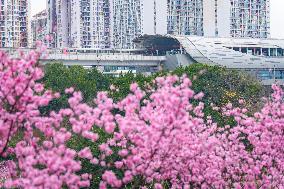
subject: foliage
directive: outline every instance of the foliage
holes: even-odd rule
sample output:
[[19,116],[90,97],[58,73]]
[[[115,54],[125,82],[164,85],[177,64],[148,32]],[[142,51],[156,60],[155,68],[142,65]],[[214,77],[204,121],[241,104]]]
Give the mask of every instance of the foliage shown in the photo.
[[255,79],[251,77],[247,74],[243,72],[235,70],[231,70],[217,66],[211,66],[200,64],[194,64],[190,66],[183,68],[179,68],[172,73],[179,76],[186,74],[192,80],[193,84],[192,88],[197,92],[203,92],[205,96],[204,100],[208,104],[212,103],[219,106],[222,106],[228,103],[238,104],[238,99],[244,99],[248,108],[256,105],[261,97],[263,97],[263,90],[261,84]]
[[109,80],[105,77],[99,72],[95,69],[91,69],[89,70],[85,69],[81,66],[73,66],[67,67],[62,64],[58,63],[50,63],[46,65],[45,64],[44,69],[45,75],[42,81],[45,85],[45,87],[54,91],[60,92],[61,96],[59,99],[55,99],[50,103],[48,107],[44,108],[45,111],[55,110],[59,110],[60,108],[64,108],[68,106],[68,95],[64,93],[65,89],[72,87],[76,90],[83,92],[85,102],[90,102],[96,95],[98,91],[108,90],[109,84]]
[[129,87],[131,83],[137,82],[143,90],[152,86],[152,80],[158,77],[170,75],[176,75],[180,76],[187,75],[192,80],[192,84],[191,88],[198,93],[203,91],[204,95],[203,101],[204,103],[204,112],[206,116],[211,116],[213,120],[217,122],[219,126],[223,126],[226,124],[233,124],[232,119],[224,117],[220,113],[213,110],[211,106],[213,104],[217,106],[223,106],[228,103],[232,103],[237,106],[239,99],[243,99],[246,103],[245,106],[252,112],[258,111],[263,104],[261,99],[264,94],[264,90],[262,86],[258,81],[247,74],[240,71],[231,70],[217,66],[210,66],[202,64],[193,64],[186,67],[181,67],[171,72],[165,71],[146,77],[142,75],[134,76],[136,75],[130,73],[117,78],[112,78],[110,83],[118,89],[112,92],[111,96],[116,101],[125,97],[130,93]]
[[[45,75],[43,81],[46,87],[59,92],[64,96],[64,91],[66,88],[73,87],[77,90],[83,92],[85,102],[92,101],[98,91],[108,91],[111,85],[117,88],[118,90],[112,92],[112,97],[117,101],[127,96],[130,92],[129,88],[132,83],[137,82],[142,89],[146,89],[156,77],[169,75],[169,74],[181,76],[185,74],[193,81],[192,89],[198,92],[202,91],[205,95],[204,100],[206,104],[214,104],[220,106],[224,105],[230,102],[236,105],[239,99],[244,99],[246,102],[249,109],[256,106],[259,103],[260,99],[263,95],[263,89],[260,83],[245,73],[239,71],[226,69],[216,66],[209,66],[201,64],[193,64],[183,68],[182,67],[178,68],[172,72],[162,72],[149,76],[144,76],[140,74],[136,75],[132,73],[128,73],[120,76],[121,77],[115,77],[103,75],[95,69],[85,69],[81,66],[76,66],[66,67],[59,63],[50,63],[45,66]],[[65,98],[64,103],[56,104],[56,107],[67,107],[67,102]]]
[[118,101],[126,97],[130,92],[130,86],[132,83],[136,83],[144,89],[146,89],[148,85],[152,83],[153,77],[151,76],[145,76],[141,74],[135,75],[132,73],[129,73],[122,75],[119,77],[114,77],[110,78],[111,87],[117,88],[115,89],[117,90],[112,90],[110,96],[116,101]]

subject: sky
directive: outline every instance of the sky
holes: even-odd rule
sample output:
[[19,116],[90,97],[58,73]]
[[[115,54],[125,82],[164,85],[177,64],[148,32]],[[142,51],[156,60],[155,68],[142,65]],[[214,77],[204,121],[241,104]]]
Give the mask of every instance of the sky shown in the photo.
[[[284,0],[270,0],[271,2],[271,37],[274,38],[280,38],[284,39]],[[46,0],[31,0],[31,4],[32,14],[33,15],[40,11],[45,9],[46,5]]]

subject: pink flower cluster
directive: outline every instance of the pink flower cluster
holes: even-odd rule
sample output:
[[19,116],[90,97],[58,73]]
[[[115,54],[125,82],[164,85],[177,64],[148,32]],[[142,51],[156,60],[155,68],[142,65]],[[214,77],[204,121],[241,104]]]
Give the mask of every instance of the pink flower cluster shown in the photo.
[[[152,89],[145,91],[141,90],[137,84],[131,84],[131,92],[127,97],[116,103],[108,96],[107,92],[100,92],[94,100],[93,107],[83,102],[83,98],[80,92],[75,92],[73,87],[64,91],[72,96],[68,99],[69,108],[53,112],[48,115],[42,115],[38,110],[60,95],[51,91],[45,90],[43,84],[38,82],[44,75],[38,64],[42,48],[27,55],[23,55],[22,59],[12,59],[4,53],[0,52],[0,157],[14,156],[14,160],[8,163],[9,176],[0,187],[11,188],[61,188],[65,186],[69,188],[76,188],[89,187],[91,178],[98,175],[78,174],[82,167],[80,159],[88,160],[95,166],[101,166],[106,170],[103,174],[101,179],[100,188],[120,188],[132,182],[136,176],[143,179],[143,185],[152,184],[157,189],[161,189],[165,181],[169,182],[172,188],[284,188],[284,153],[282,144],[284,140],[284,106],[283,99],[284,93],[280,87],[273,86],[274,92],[271,99],[267,101],[262,110],[250,116],[247,109],[240,107],[233,107],[230,103],[225,107],[212,107],[217,111],[222,111],[223,115],[233,118],[236,124],[219,127],[210,116],[206,117],[204,113],[203,93],[196,94],[191,88],[191,82],[186,76],[180,77],[175,76],[159,77],[154,80]],[[66,144],[74,134],[81,136],[95,144],[99,138],[98,134],[93,131],[93,127],[99,127],[112,136],[107,142],[99,145],[100,154],[97,158],[88,146],[78,152],[67,147]],[[23,133],[22,140],[18,142],[14,148],[8,146],[10,139]],[[120,158],[113,162],[108,162],[108,156],[118,153]],[[114,169],[122,171],[122,175],[116,175]],[[64,126],[67,120],[70,128]]]
[[9,174],[8,165],[7,167],[7,162],[1,162],[0,165],[0,183],[3,182],[8,178],[9,178],[10,175]]

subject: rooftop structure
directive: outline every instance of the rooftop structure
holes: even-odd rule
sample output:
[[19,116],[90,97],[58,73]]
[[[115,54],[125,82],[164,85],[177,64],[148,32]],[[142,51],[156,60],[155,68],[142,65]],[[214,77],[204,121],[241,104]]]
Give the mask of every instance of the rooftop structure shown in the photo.
[[214,64],[236,69],[240,68],[243,69],[253,69],[270,68],[279,67],[284,68],[284,40],[274,39],[263,39],[241,38],[215,38],[191,36],[176,36],[175,39],[177,39],[186,52],[196,61],[202,63]]
[[284,82],[284,40],[272,39],[263,39],[241,38],[214,38],[186,37],[182,36],[176,38],[180,43],[183,47],[186,52],[194,61],[211,65],[218,65],[223,66],[227,68],[234,69],[243,70],[255,76],[265,84],[271,84],[278,80]]
[[175,36],[170,35],[166,36],[144,36],[136,39],[137,46],[140,48],[145,48],[145,51],[154,54],[167,56],[167,60],[164,64],[164,69],[174,69],[180,66],[185,66],[194,63],[202,63],[210,65],[216,65],[232,69],[242,70],[248,72],[256,77],[264,83],[262,84],[271,84],[278,80],[284,83],[284,40],[276,39],[264,39],[242,38],[227,38],[211,37],[189,36]]
[[27,47],[29,44],[29,31],[28,31],[30,27],[29,17],[30,11],[30,0],[1,0],[0,7],[0,47],[12,47],[16,48],[23,47]]

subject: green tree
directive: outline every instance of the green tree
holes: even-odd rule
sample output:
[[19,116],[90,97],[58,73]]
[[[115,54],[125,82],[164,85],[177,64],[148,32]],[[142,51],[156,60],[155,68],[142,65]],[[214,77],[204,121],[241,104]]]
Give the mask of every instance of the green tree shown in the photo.
[[202,64],[193,64],[189,66],[184,68],[179,68],[171,73],[181,76],[181,75],[185,74],[192,79],[193,88],[197,93],[202,91],[205,95],[206,103],[213,103],[216,105],[221,106],[229,103],[237,104],[239,99],[242,99],[246,101],[247,106],[251,107],[256,105],[263,96],[264,91],[262,86],[259,81],[242,71],[232,70],[217,66],[210,66]]
[[62,64],[58,63],[51,63],[44,66],[45,73],[43,81],[46,87],[47,88],[60,93],[61,95],[60,99],[55,100],[47,107],[45,111],[52,110],[57,110],[63,107],[66,107],[67,103],[67,96],[64,92],[66,88],[74,87],[74,90],[81,91],[84,97],[84,102],[91,102],[96,95],[98,91],[107,90],[109,87],[109,82],[108,77],[106,77],[101,73],[95,69],[85,69],[81,66],[73,66],[67,67]]
[[211,103],[219,107],[225,106],[226,104],[231,103],[236,106],[240,105],[239,104],[239,100],[242,99],[245,101],[244,106],[252,113],[257,111],[261,108],[262,104],[261,98],[264,96],[264,89],[260,82],[246,73],[241,71],[227,69],[222,67],[216,66],[210,66],[202,64],[193,64],[189,66],[184,68],[179,68],[172,72],[172,73],[180,76],[185,74],[192,79],[192,89],[196,92],[203,92],[204,96],[203,101],[205,104],[204,112],[206,116],[211,116],[221,127],[227,124],[234,125],[232,119],[222,116],[221,112],[213,110]]
[[114,100],[118,100],[123,98],[127,96],[130,92],[130,85],[133,83],[138,83],[140,87],[144,89],[152,80],[155,77],[151,76],[145,76],[141,74],[138,74],[136,75],[130,72],[129,73],[122,75],[119,77],[114,77],[110,78],[110,83],[118,89],[119,89],[118,91],[114,91],[111,93],[110,93],[112,97]]

